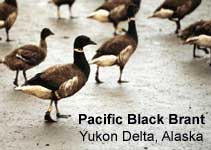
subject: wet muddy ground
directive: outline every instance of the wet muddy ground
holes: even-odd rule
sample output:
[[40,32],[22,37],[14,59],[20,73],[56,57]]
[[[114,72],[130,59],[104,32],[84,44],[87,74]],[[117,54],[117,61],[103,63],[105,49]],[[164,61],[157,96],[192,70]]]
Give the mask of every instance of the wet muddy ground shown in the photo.
[[[208,65],[209,55],[199,54],[205,57],[198,59],[193,59],[192,54],[192,46],[184,46],[180,40],[174,35],[175,25],[167,20],[148,20],[147,18],[162,0],[143,0],[142,8],[137,17],[137,26],[139,37],[139,47],[127,65],[124,73],[123,78],[130,81],[129,83],[120,85],[116,82],[119,75],[119,71],[117,67],[102,69],[100,73],[100,77],[105,83],[100,85],[96,85],[94,80],[95,68],[93,65],[92,69],[91,76],[87,84],[82,90],[72,97],[62,100],[59,104],[62,113],[71,114],[71,118],[67,120],[61,120],[57,123],[52,125],[46,124],[43,120],[43,116],[48,106],[49,102],[38,99],[15,91],[12,83],[14,78],[15,74],[2,65],[0,67],[0,139],[1,149],[8,150],[17,150],[28,149],[35,150],[39,149],[56,150],[84,150],[115,149],[134,150],[138,149],[163,150],[206,150],[211,149],[211,119],[210,115],[211,111],[211,69]],[[39,42],[39,32],[44,27],[48,27],[55,32],[55,36],[48,38],[48,55],[46,61],[39,66],[28,71],[28,76],[31,77],[35,74],[52,65],[57,64],[69,63],[73,61],[73,40],[77,35],[84,34],[89,36],[99,44],[86,48],[86,55],[88,59],[91,59],[99,45],[112,36],[113,28],[111,24],[104,24],[91,20],[86,19],[85,16],[101,4],[103,0],[78,0],[73,7],[73,15],[78,17],[78,19],[68,20],[68,7],[62,9],[63,20],[56,20],[56,7],[47,3],[47,0],[20,0],[19,3],[19,14],[18,19],[11,31],[11,37],[14,41],[8,43],[4,42],[5,38],[5,34],[4,30],[0,30],[0,36],[3,38],[0,42],[0,56],[3,57],[15,48],[24,44]],[[181,115],[198,115],[205,114],[208,123],[204,126],[199,125],[191,126],[179,125],[175,126],[163,125],[155,125],[147,126],[137,125],[132,126],[128,125],[116,126],[107,125],[103,126],[90,126],[86,124],[78,125],[78,113],[86,113],[90,115],[102,115],[105,113],[113,113],[126,117],[128,113],[141,113],[147,115],[151,115],[159,113],[166,116],[170,113],[177,113]],[[156,144],[152,142],[101,142],[97,143],[91,142],[87,142],[83,143],[79,131],[83,130],[107,132],[115,132],[119,133],[123,130],[129,130],[137,132],[141,130],[159,134],[163,131],[168,130],[172,130],[186,132],[191,130],[204,133],[204,142],[167,142]],[[211,9],[211,1],[204,0],[199,8],[193,13],[183,20],[182,25],[184,27],[191,23],[200,19],[210,19]]]

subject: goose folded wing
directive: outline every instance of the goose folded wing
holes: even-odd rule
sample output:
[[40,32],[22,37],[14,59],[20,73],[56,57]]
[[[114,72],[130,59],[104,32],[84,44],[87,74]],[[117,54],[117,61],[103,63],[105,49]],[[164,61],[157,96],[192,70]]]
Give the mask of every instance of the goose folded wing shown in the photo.
[[127,6],[125,5],[121,5],[113,9],[110,13],[110,19],[115,21],[119,21],[127,19]]
[[115,36],[117,37],[113,38],[107,42],[102,45],[97,51],[97,54],[100,55],[115,55],[115,56],[119,55],[121,51],[125,49],[128,45],[132,45],[131,44],[130,38],[129,40],[126,36]]
[[31,65],[35,65],[39,63],[37,62],[40,62],[40,58],[41,60],[44,56],[43,52],[40,50],[41,49],[37,47],[32,45],[29,45],[22,47],[18,49],[16,54],[16,58],[20,59],[25,62]]
[[4,21],[8,18],[11,13],[15,11],[15,8],[6,4],[0,4],[0,20],[4,20]]
[[176,11],[178,7],[183,5],[185,5],[183,4],[187,2],[191,0],[166,0],[162,3],[164,4],[160,4],[162,5],[156,9],[155,12],[156,12],[163,8],[164,9],[169,9],[175,11]]
[[38,74],[33,78],[25,83],[28,85],[39,85],[51,90],[55,91],[59,89],[62,84],[76,76],[78,77],[81,83],[86,81],[83,81],[84,77],[83,72],[82,74],[80,70],[76,65],[70,64],[66,64],[68,65],[58,65],[51,67],[43,72],[39,74]]

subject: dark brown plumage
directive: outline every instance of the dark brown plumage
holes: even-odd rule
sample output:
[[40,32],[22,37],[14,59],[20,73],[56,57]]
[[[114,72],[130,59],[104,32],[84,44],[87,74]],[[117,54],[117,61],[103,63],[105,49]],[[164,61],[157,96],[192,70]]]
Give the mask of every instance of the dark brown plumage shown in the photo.
[[47,54],[47,45],[45,40],[47,36],[54,34],[48,29],[46,28],[42,30],[41,35],[40,46],[32,45],[27,45],[20,47],[16,49],[8,55],[3,59],[0,62],[1,63],[5,64],[8,68],[14,71],[16,71],[16,77],[14,83],[17,87],[18,85],[18,77],[19,71],[23,71],[23,73],[25,80],[27,80],[26,75],[26,71],[38,65],[42,62],[43,62]]
[[[206,35],[211,36],[211,20],[205,21],[206,20],[203,20],[196,22],[190,25],[186,28],[184,30],[180,31],[179,36],[182,40],[186,41],[188,38],[201,35]],[[209,51],[205,48],[201,48],[203,47],[198,46],[195,44],[193,44],[193,56],[194,58],[198,57],[200,57],[196,55],[196,48],[200,49],[198,50],[202,50],[207,54],[209,54]]]
[[90,63],[92,64],[96,64],[97,66],[96,76],[95,79],[97,83],[102,83],[99,79],[99,67],[103,67],[117,65],[120,67],[120,76],[118,81],[119,83],[123,83],[125,81],[122,81],[122,74],[123,70],[131,55],[133,54],[137,47],[138,41],[138,37],[136,29],[135,20],[130,18],[133,17],[134,17],[133,6],[130,6],[128,12],[129,20],[128,24],[129,24],[128,30],[125,35],[120,35],[112,38],[106,42],[97,50],[97,54],[95,55]]
[[77,92],[84,86],[87,81],[89,77],[90,71],[90,67],[86,59],[83,49],[86,46],[91,44],[95,44],[91,39],[85,36],[80,36],[76,38],[74,45],[74,64],[57,65],[49,68],[41,73],[37,74],[36,76],[29,80],[24,84],[25,85],[16,89],[24,92],[38,97],[44,99],[51,99],[51,102],[47,112],[46,111],[45,120],[47,121],[54,122],[53,118],[52,120],[50,116],[50,115],[52,108],[52,103],[54,102],[56,107],[57,115],[58,118],[64,118],[69,117],[64,115],[60,115],[57,104],[59,100],[73,95]]
[[[89,15],[88,14],[88,18],[94,19],[103,22],[111,22],[113,25],[115,29],[114,35],[117,35],[118,30],[118,26],[120,22],[125,21],[128,19],[127,13],[129,5],[134,5],[133,10],[136,15],[138,11],[139,11],[141,2],[141,0],[115,0],[111,1],[108,1],[103,4],[103,5],[96,9],[97,10]],[[126,30],[122,28],[121,27],[119,31],[123,31],[126,32]]]
[[60,6],[64,5],[68,5],[69,7],[70,18],[74,18],[72,15],[72,11],[71,11],[73,3],[74,5],[75,0],[50,0],[50,3],[54,3],[57,7],[57,15],[59,19],[61,18],[60,11]]
[[6,0],[2,3],[0,3],[0,29],[3,28],[5,28],[7,36],[7,41],[10,41],[9,34],[9,32],[14,23],[15,23],[18,13],[17,3],[16,0]]
[[177,26],[175,33],[178,33],[181,27],[180,21],[186,16],[192,12],[201,4],[201,0],[165,0],[154,12],[154,14],[150,17],[167,18],[170,20],[175,22]]

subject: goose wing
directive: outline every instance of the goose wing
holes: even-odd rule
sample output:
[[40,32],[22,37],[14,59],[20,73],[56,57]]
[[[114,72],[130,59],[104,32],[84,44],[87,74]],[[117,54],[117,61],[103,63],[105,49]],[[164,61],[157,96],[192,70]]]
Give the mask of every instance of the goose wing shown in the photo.
[[191,0],[166,0],[154,11],[156,12],[162,9],[162,8],[165,9],[169,9],[175,11],[179,8],[178,7],[182,6],[183,5],[189,1]]
[[34,45],[26,45],[22,47],[21,47],[16,50],[15,51],[13,55],[16,55],[14,56],[18,59],[21,59],[22,61],[31,65],[36,65],[43,61],[44,57],[45,59],[45,55],[44,52],[41,50],[42,49]]
[[124,5],[120,5],[112,10],[111,11],[109,17],[110,19],[119,22],[117,21],[126,20],[128,18],[127,15],[127,5],[122,4]]
[[134,42],[129,36],[125,35],[123,36],[117,36],[104,43],[97,51],[97,54],[92,58],[94,59],[99,57],[103,55],[115,55],[115,56],[119,55],[121,51],[125,49],[128,45],[130,45],[134,46],[135,44]]
[[0,6],[0,20],[4,20],[4,21],[8,18],[10,14],[14,12],[16,9],[16,8],[5,3],[1,3]]
[[26,85],[39,85],[51,90],[55,91],[59,89],[62,84],[71,79],[75,77],[77,77],[79,82],[78,85],[82,87],[85,83],[87,80],[85,76],[82,72],[76,65],[72,64],[68,64],[66,65],[58,65],[51,67],[43,72],[38,74],[33,78],[26,82]]

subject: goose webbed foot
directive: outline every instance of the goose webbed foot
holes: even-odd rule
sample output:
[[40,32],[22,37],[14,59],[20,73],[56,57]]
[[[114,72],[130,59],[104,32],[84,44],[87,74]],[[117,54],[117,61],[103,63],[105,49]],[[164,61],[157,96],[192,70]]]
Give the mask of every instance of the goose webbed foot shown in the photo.
[[45,121],[51,123],[55,123],[56,121],[52,119],[49,111],[48,110],[45,114],[44,119]]
[[71,117],[71,115],[62,115],[59,113],[57,113],[56,116],[58,118],[62,118],[67,119]]
[[15,79],[13,83],[17,88],[19,86],[18,83],[17,79],[16,81]]
[[120,84],[124,83],[128,83],[129,81],[120,80],[116,81]]
[[98,79],[99,80],[96,80],[97,85],[98,84],[102,84],[103,82]]
[[195,55],[194,54],[194,58],[201,58],[201,56]]
[[79,17],[74,16],[70,16],[70,19],[77,19]]
[[1,36],[0,38],[0,42],[2,40]]

